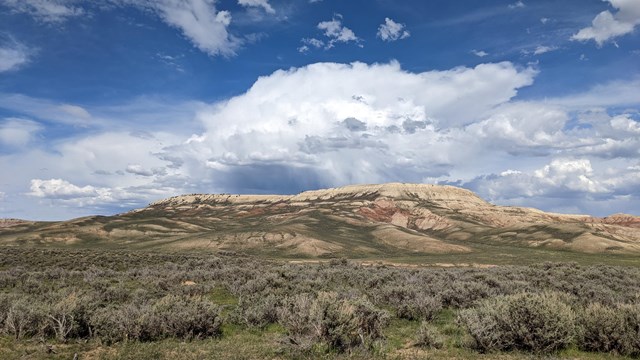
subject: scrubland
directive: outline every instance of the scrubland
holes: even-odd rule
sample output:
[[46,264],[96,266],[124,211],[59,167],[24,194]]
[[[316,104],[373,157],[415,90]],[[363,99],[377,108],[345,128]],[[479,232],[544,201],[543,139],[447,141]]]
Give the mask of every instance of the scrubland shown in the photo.
[[318,263],[270,261],[228,252],[213,255],[143,251],[2,247],[0,251],[0,359],[67,359],[127,359],[161,358],[184,359],[223,358],[246,359],[276,358],[281,359],[357,359],[470,358],[505,359],[549,357],[564,358],[636,358],[640,356],[640,271],[639,267],[568,263],[542,263],[524,266],[508,265],[484,268],[401,267],[384,264],[362,264],[340,258]]

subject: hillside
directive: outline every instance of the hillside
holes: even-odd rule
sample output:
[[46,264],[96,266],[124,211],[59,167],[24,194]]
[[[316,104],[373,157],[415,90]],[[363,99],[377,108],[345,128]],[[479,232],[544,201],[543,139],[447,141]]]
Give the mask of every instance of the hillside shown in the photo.
[[489,263],[505,261],[505,257],[544,257],[559,254],[571,258],[572,254],[591,254],[595,256],[640,255],[640,217],[620,214],[604,218],[548,213],[535,209],[492,205],[468,190],[447,186],[391,183],[379,185],[357,185],[305,192],[295,195],[190,195],[178,196],[152,203],[148,207],[113,216],[93,216],[61,222],[20,222],[14,220],[0,227],[0,242],[6,245],[23,244],[27,245],[127,247],[140,249],[233,251],[272,257],[303,258],[321,258],[344,257],[368,259],[398,259],[419,256],[431,256],[437,260],[457,262],[474,261]]

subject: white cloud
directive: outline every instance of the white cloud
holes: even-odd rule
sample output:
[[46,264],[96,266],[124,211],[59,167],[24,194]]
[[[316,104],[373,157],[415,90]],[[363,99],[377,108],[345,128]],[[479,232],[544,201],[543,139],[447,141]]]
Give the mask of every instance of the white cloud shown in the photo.
[[67,0],[0,0],[0,4],[8,7],[13,11],[19,13],[26,13],[40,21],[52,23],[57,23],[65,21],[69,18],[84,15],[85,11],[80,6],[73,6],[72,2]]
[[571,37],[571,40],[585,41],[594,40],[598,46],[602,46],[606,42],[611,39],[633,32],[636,26],[640,24],[640,2],[633,0],[607,0],[617,11],[613,13],[607,10],[600,13],[594,18],[590,27],[583,28]]
[[4,94],[0,93],[0,108],[6,109],[36,118],[51,121],[72,125],[87,126],[96,120],[91,117],[91,114],[81,107],[76,105],[68,104],[61,104],[41,99],[33,98],[18,94]]
[[311,50],[310,46],[314,48],[320,48],[326,45],[325,44],[322,40],[321,40],[314,38],[304,38],[300,40],[303,44],[302,46],[298,47],[298,51],[301,53],[306,53]]
[[83,187],[77,186],[61,179],[51,179],[47,180],[37,179],[32,179],[30,188],[32,192],[28,195],[44,198],[56,198],[60,199],[83,198],[97,197],[101,194],[106,195],[109,190],[102,188],[97,188],[88,185]]
[[126,167],[125,172],[141,176],[145,176],[147,177],[157,175],[166,175],[166,170],[162,167],[160,167],[149,169],[139,164],[131,164]]
[[640,103],[640,77],[632,77],[627,80],[619,80],[597,85],[585,91],[577,92],[573,94],[546,100],[547,102],[557,104],[568,108],[579,109],[591,109],[599,107],[622,106],[638,106]]
[[[167,146],[178,144],[185,139],[178,135],[155,132],[141,136],[137,134],[117,132],[105,132],[98,134],[85,135],[79,138],[60,140],[52,145],[53,149],[48,151],[29,147],[24,152],[0,156],[0,168],[5,169],[11,167],[13,176],[3,180],[3,185],[9,194],[24,194],[23,186],[26,181],[29,190],[13,210],[19,212],[15,215],[39,216],[49,218],[65,218],[72,214],[79,216],[91,213],[109,213],[116,209],[125,209],[143,206],[151,201],[178,193],[193,192],[189,187],[189,179],[183,176],[181,155],[161,154]],[[23,202],[31,204],[31,208],[25,213]],[[40,198],[47,202],[30,203]]]
[[121,206],[125,207],[135,205],[140,206],[142,201],[150,198],[150,195],[159,195],[161,191],[151,189],[137,188],[103,187],[90,185],[80,186],[63,179],[57,178],[50,179],[32,179],[30,182],[30,191],[27,195],[36,198],[48,200],[57,206],[94,208],[98,209],[108,205],[113,206]]
[[526,6],[524,2],[519,0],[520,1],[514,2],[516,3],[510,4],[508,5],[509,9],[515,9],[527,7]]
[[544,46],[540,45],[542,46],[537,46],[535,50],[533,52],[534,55],[539,55],[553,51],[558,49],[557,47],[553,46]]
[[631,134],[636,134],[640,135],[640,122],[632,119],[627,115],[620,115],[615,117],[610,120],[610,124],[612,129],[620,131]]
[[42,130],[42,126],[33,121],[19,118],[6,118],[0,122],[0,145],[19,148],[27,145],[32,142],[35,134]]
[[167,54],[161,53],[157,53],[154,58],[158,59],[159,61],[172,68],[179,72],[183,73],[186,71],[185,70],[182,64],[182,60],[185,56],[183,54],[172,56]]
[[325,45],[323,41],[315,38],[304,38],[301,40],[304,44],[314,46],[312,47],[318,48],[322,47]]
[[396,41],[396,40],[408,38],[410,35],[409,31],[406,30],[406,24],[398,23],[389,18],[385,18],[385,23],[381,24],[378,29],[377,36],[384,41]]
[[228,28],[231,22],[231,14],[227,11],[218,11],[215,6],[215,0],[119,0],[124,4],[129,4],[153,11],[167,24],[180,30],[197,48],[211,56],[221,55],[226,56],[233,56],[241,44],[241,40],[230,34]]
[[533,178],[542,183],[542,186],[538,186],[538,191],[550,191],[545,188],[557,189],[562,188],[571,191],[589,193],[597,193],[608,192],[607,188],[592,179],[594,174],[591,162],[587,159],[554,159],[551,163],[538,170],[533,173]]
[[498,146],[513,152],[517,148],[534,147],[542,147],[548,150],[561,145],[564,138],[563,128],[569,119],[567,113],[558,107],[548,106],[536,103],[518,102],[512,102],[499,107],[486,119],[468,126],[466,130],[475,137],[487,139],[487,146]]
[[[525,203],[527,198],[533,199],[534,203],[541,204],[545,202],[554,203],[548,199],[564,199],[555,206],[562,207],[561,202],[568,202],[568,199],[605,199],[614,196],[629,196],[634,186],[640,185],[640,181],[632,178],[633,174],[640,176],[640,172],[623,168],[606,174],[595,171],[591,161],[585,158],[556,158],[540,168],[525,172],[521,171],[508,170],[496,175],[480,176],[465,184],[465,186],[473,189],[483,196],[493,201],[506,204]],[[582,208],[581,213],[586,211]],[[629,189],[628,185],[633,185]],[[592,208],[589,212],[593,212]]]
[[259,7],[264,9],[267,13],[274,14],[276,13],[272,6],[269,4],[268,0],[238,0],[238,3],[243,6],[248,7]]
[[479,57],[485,57],[489,55],[490,54],[482,50],[478,50],[480,51],[474,49],[474,50],[471,51],[471,53]]
[[[477,120],[480,115],[515,96],[517,89],[531,83],[536,72],[527,69],[517,70],[511,63],[483,64],[476,67],[418,73],[404,72],[397,63],[368,65],[360,63],[348,64],[318,63],[300,68],[277,72],[261,78],[244,94],[215,105],[198,116],[206,127],[205,133],[172,150],[178,153],[189,153],[188,158],[198,159],[184,166],[193,171],[192,165],[205,163],[211,174],[207,178],[234,180],[224,186],[251,188],[251,186],[276,187],[284,183],[298,189],[306,180],[329,186],[354,182],[378,182],[401,179],[419,181],[426,174],[441,176],[447,172],[447,168],[468,155],[467,150],[453,151],[459,144],[452,138],[460,130],[444,130]],[[256,178],[262,179],[260,184],[247,183]],[[301,178],[297,180],[285,180],[288,176]]]
[[0,46],[0,73],[3,72],[16,70],[30,61],[31,51],[27,47],[20,43],[12,40]]
[[59,109],[63,112],[73,117],[74,118],[85,120],[90,120],[92,117],[90,113],[85,109],[81,107],[76,105],[67,104],[63,104],[59,106]]
[[317,28],[324,31],[324,35],[330,39],[328,45],[327,43],[326,48],[332,48],[336,42],[340,42],[347,43],[352,41],[357,42],[360,40],[355,34],[352,30],[342,25],[342,16],[338,14],[330,21],[326,21],[320,22],[317,26]]

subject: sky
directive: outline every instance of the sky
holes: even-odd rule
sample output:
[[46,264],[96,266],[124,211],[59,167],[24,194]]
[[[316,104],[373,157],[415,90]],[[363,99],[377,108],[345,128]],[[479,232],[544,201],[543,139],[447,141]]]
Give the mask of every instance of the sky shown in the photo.
[[124,212],[169,196],[194,193],[285,193],[362,183],[405,182],[463,186],[495,204],[534,207],[547,211],[604,216],[618,212],[640,215],[640,0],[394,0],[0,0],[0,217],[42,220],[59,220],[95,214],[107,215]]

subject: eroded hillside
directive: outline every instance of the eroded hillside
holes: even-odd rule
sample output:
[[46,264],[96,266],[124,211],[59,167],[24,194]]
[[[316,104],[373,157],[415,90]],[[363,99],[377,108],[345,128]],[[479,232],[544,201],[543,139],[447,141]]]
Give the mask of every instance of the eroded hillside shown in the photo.
[[640,217],[620,214],[604,218],[546,213],[535,209],[492,205],[470,191],[450,186],[393,183],[378,185],[357,185],[331,189],[304,192],[297,195],[188,195],[173,197],[153,203],[145,208],[110,217],[95,216],[54,223],[15,222],[0,229],[0,242],[11,244],[37,244],[91,246],[122,246],[179,250],[205,249],[237,251],[279,257],[359,257],[363,258],[398,257],[419,254],[449,254],[462,256],[503,247],[527,249],[561,250],[576,253],[603,254],[640,254]]

